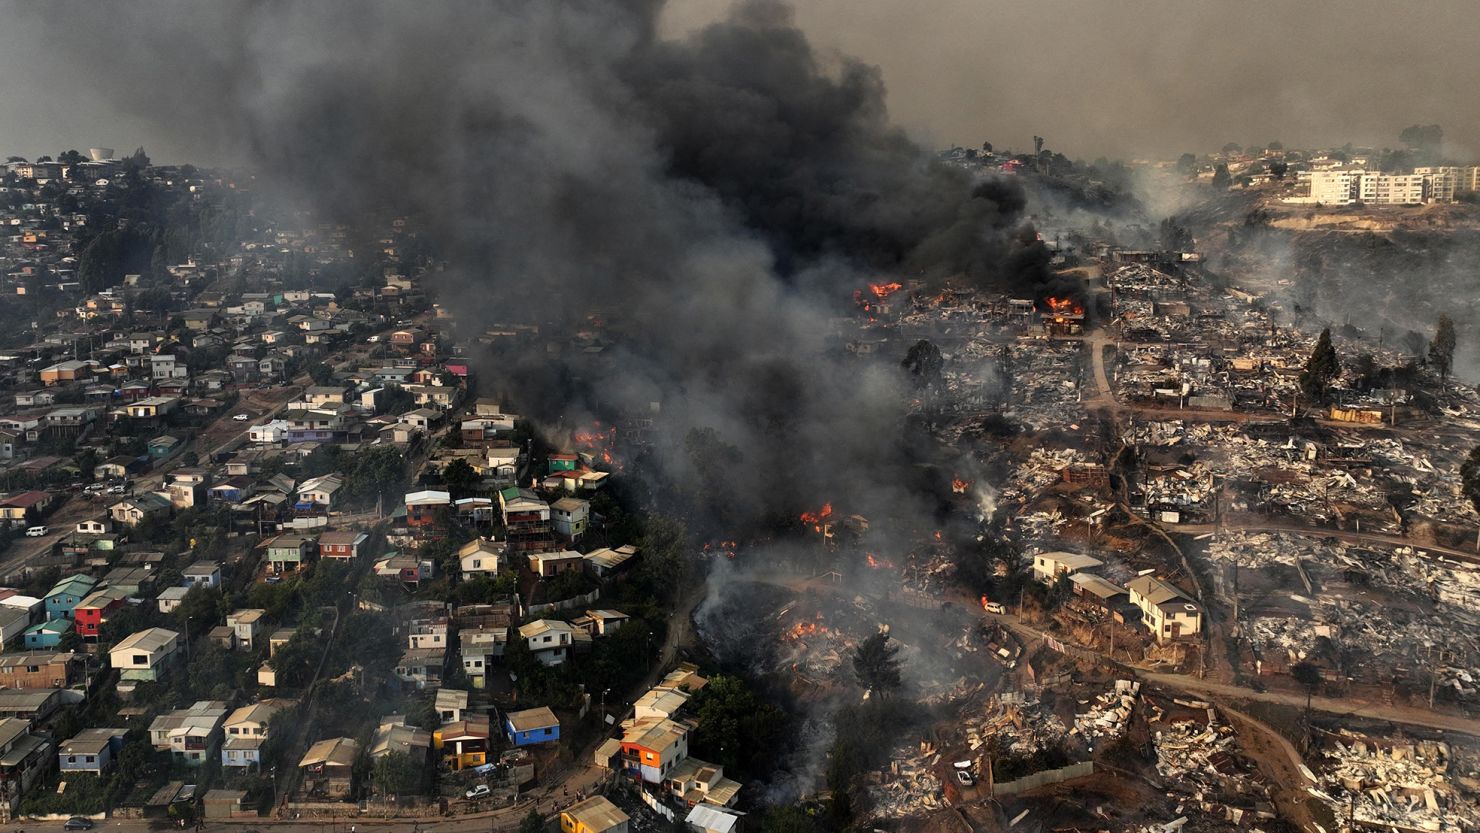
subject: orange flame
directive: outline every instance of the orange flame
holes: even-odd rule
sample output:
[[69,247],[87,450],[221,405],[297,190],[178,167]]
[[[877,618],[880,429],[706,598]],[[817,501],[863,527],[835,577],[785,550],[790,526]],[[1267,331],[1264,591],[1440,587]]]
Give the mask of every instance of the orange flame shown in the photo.
[[815,531],[822,532],[825,525],[828,524],[833,512],[832,504],[829,502],[824,504],[820,510],[816,512],[803,512],[800,516],[800,520],[804,523],[813,525]]
[[934,531],[934,539],[938,542],[943,540],[942,531]]
[[981,606],[985,611],[988,607],[989,601],[987,595],[981,595],[979,601]]
[[877,558],[873,553],[866,553],[866,559],[868,566],[872,569],[893,569],[895,566],[891,560]]
[[972,482],[957,477],[952,479],[952,491],[956,494],[966,494],[973,484]]
[[1067,298],[1046,297],[1045,301],[1051,312],[1056,316],[1072,315],[1077,316],[1082,316],[1085,308],[1073,299]]
[[789,629],[784,636],[791,641],[807,636],[829,633],[829,629],[821,622],[822,617],[819,612],[815,621],[807,622],[799,622]]
[[869,291],[877,298],[882,300],[899,291],[903,288],[901,283],[896,282],[886,282],[888,283],[869,284]]

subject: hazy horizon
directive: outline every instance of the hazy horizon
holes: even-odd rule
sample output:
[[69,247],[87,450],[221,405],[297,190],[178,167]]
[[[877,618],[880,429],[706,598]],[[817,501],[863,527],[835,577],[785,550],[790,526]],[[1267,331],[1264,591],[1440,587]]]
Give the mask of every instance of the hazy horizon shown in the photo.
[[[1063,0],[1006,0],[935,3],[927,15],[901,0],[812,0],[795,8],[796,19],[823,55],[850,55],[881,69],[892,119],[926,147],[977,146],[984,140],[1021,151],[1036,133],[1047,138],[1047,147],[1076,158],[1171,158],[1183,152],[1208,153],[1231,141],[1247,145],[1279,140],[1291,147],[1357,145],[1397,146],[1397,134],[1405,125],[1436,123],[1444,127],[1446,153],[1468,160],[1480,145],[1480,112],[1459,106],[1457,79],[1480,71],[1480,53],[1472,48],[1480,23],[1473,6],[1450,0],[1401,5],[1373,0],[1317,0],[1305,3],[1188,3],[1181,0],[1135,0],[1094,4]],[[160,161],[230,164],[225,151],[177,129],[119,109],[97,85],[97,68],[72,65],[46,42],[68,31],[54,21],[41,26],[44,9],[6,0],[0,30],[0,66],[12,92],[0,99],[0,152],[28,157],[104,145],[124,154],[141,145]],[[680,34],[716,19],[734,4],[729,0],[687,0],[664,11],[665,31]],[[137,66],[137,40],[124,37],[94,46],[100,56],[115,52]],[[158,74],[135,83],[170,84],[168,58]]]

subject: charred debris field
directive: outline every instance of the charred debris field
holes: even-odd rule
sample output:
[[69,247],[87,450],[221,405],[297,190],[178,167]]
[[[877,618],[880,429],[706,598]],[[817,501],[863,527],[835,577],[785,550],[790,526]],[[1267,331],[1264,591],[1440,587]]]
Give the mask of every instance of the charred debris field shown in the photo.
[[[835,11],[822,4],[564,0],[441,4],[142,0],[94,7],[63,0],[7,14],[0,30],[0,142],[0,336],[0,823],[141,829],[158,823],[545,833],[1458,832],[1480,829],[1480,180],[1465,126],[1372,127],[1395,106],[1473,120],[1443,83],[1477,53],[1425,3],[1426,25],[1291,3],[1277,17],[1127,14],[1128,4],[1019,16],[1006,7]],[[1276,141],[1167,155],[1228,125],[1273,133],[1279,118],[1345,144],[1295,148]],[[63,126],[97,134],[83,150],[25,151]],[[978,133],[985,123],[1002,139],[930,151],[911,136]],[[1037,131],[1135,158],[1073,159]],[[901,59],[850,57],[843,44],[906,50]],[[1385,68],[1369,43],[1403,56],[1409,75]],[[121,154],[101,138],[138,134]]]

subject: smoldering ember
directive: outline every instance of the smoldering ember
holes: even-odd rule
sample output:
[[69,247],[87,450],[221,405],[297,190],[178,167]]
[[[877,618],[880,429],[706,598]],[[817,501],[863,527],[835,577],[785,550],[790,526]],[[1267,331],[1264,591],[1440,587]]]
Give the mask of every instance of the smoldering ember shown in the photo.
[[[879,10],[976,19],[977,10],[863,3],[818,25],[819,9],[752,0],[718,11],[643,2],[142,2],[96,5],[65,1],[3,10],[0,118],[0,823],[11,829],[369,830],[390,833],[839,833],[1480,831],[1480,146],[1458,89],[1385,99],[1398,54],[1331,55],[1412,24],[1331,6],[1303,58],[1228,30],[1197,37],[1280,70],[1253,108],[1239,88],[1161,46],[1096,36],[1095,59],[1118,86],[1095,111],[1047,65],[1031,91],[1013,89],[1038,29],[1010,12],[965,55],[951,41],[871,36]],[[1159,86],[1116,75],[1142,50],[1189,66]],[[1435,2],[1425,32],[1473,29],[1471,9]],[[941,77],[922,90],[913,64],[958,63],[973,92]],[[1348,107],[1288,111],[1312,95],[1307,74]],[[1055,22],[1068,44],[1097,19],[1084,8]],[[971,141],[934,138],[963,119],[983,126]]]

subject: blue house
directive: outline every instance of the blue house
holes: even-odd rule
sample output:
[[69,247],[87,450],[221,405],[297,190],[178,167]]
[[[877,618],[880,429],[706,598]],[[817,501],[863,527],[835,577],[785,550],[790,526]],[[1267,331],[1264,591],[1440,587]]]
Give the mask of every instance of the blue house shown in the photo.
[[505,727],[512,744],[517,747],[534,745],[558,741],[560,737],[560,724],[553,712],[547,707],[505,713]]
[[97,580],[90,576],[78,574],[61,578],[44,597],[47,619],[73,619],[76,606],[96,588]]
[[28,650],[55,648],[59,646],[63,636],[73,629],[73,622],[69,619],[54,619],[31,627],[24,631],[22,636],[24,647]]
[[110,728],[88,728],[62,743],[58,750],[59,766],[63,772],[86,772],[100,775],[106,771],[123,747],[125,730]]

